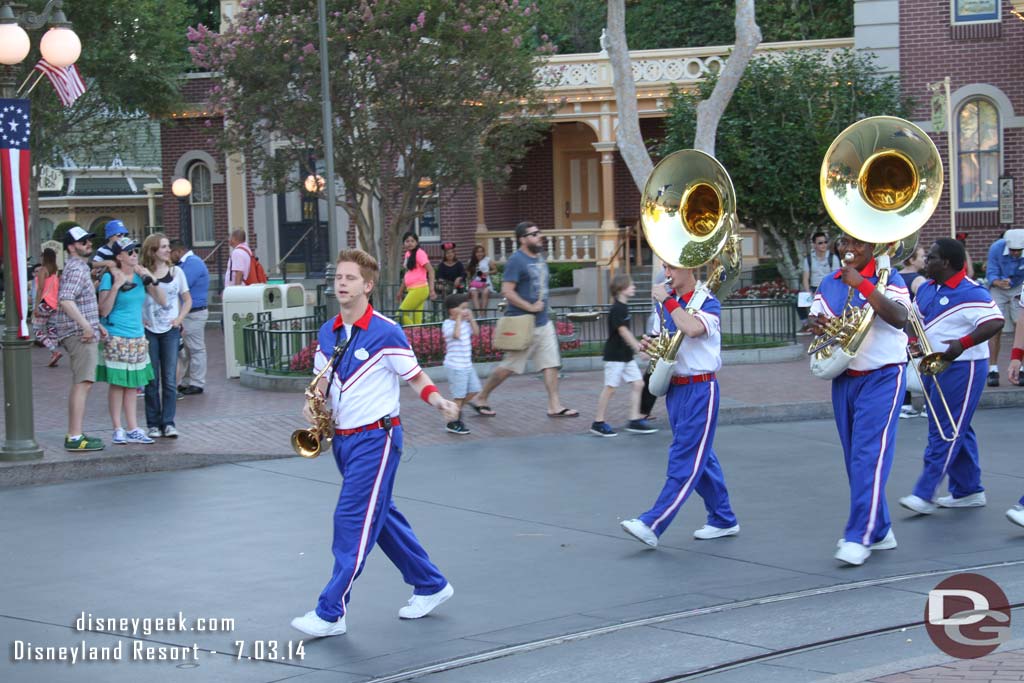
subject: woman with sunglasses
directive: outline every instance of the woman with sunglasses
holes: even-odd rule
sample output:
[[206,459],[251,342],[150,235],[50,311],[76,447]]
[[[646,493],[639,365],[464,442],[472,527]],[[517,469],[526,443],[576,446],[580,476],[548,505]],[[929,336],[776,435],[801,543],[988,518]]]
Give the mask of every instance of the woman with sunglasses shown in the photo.
[[166,297],[149,270],[139,265],[139,244],[126,236],[113,244],[114,266],[101,277],[98,295],[99,315],[110,336],[105,343],[97,373],[97,381],[105,381],[109,384],[108,405],[114,429],[112,441],[116,444],[138,443],[150,444],[154,441],[137,425],[136,388],[146,386],[153,377],[143,323],[142,309],[147,294],[164,306]]
[[171,264],[171,249],[169,240],[163,233],[153,233],[145,239],[142,249],[142,265],[151,272],[166,300],[162,305],[154,297],[147,294],[143,308],[143,318],[150,359],[155,377],[145,387],[145,405],[148,437],[158,437],[177,438],[179,434],[175,425],[177,390],[177,364],[183,320],[192,308],[191,294],[183,271]]

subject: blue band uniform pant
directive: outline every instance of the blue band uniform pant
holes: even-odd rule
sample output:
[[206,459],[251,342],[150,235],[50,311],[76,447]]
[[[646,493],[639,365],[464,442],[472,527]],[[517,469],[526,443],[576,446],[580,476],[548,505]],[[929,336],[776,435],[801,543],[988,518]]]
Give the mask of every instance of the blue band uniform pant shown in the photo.
[[863,376],[840,375],[832,382],[832,400],[836,424],[843,450],[850,491],[850,510],[843,540],[867,546],[883,539],[892,527],[885,495],[885,487],[893,462],[898,416],[906,386],[905,363],[881,368]]
[[316,613],[325,621],[336,621],[346,613],[353,583],[362,570],[370,551],[376,543],[401,573],[405,582],[414,587],[414,595],[429,595],[440,591],[448,581],[431,561],[405,518],[392,503],[392,491],[402,448],[402,428],[397,426],[389,430],[379,429],[346,436],[335,436],[332,445],[336,464],[344,480],[335,511],[332,550],[335,560],[332,576],[319,597]]
[[[956,499],[982,491],[978,444],[971,422],[985,385],[988,367],[988,360],[954,362],[935,378],[924,377],[923,384],[931,403],[928,416],[929,427],[928,442],[923,458],[924,462],[923,471],[914,488],[914,495],[931,502],[944,476],[949,476],[949,492]],[[954,421],[952,426],[935,386],[937,380],[945,397]],[[947,438],[954,432],[954,426],[959,427],[959,436],[952,442],[943,441],[940,436],[939,427]]]
[[738,523],[731,507],[722,470],[712,446],[716,428],[719,405],[719,388],[716,379],[708,382],[671,386],[666,396],[666,405],[674,437],[670,445],[666,481],[653,507],[639,518],[659,536],[665,531],[694,489],[703,499],[707,513],[707,523],[718,528],[728,528]]

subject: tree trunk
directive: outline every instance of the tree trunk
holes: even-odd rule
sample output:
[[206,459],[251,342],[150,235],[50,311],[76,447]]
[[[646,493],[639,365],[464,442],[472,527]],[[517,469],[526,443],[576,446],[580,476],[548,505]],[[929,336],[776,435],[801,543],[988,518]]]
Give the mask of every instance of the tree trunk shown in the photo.
[[624,0],[608,0],[607,27],[604,46],[608,53],[612,70],[618,117],[618,126],[616,134],[617,147],[627,166],[638,189],[642,190],[653,168],[652,162],[645,145],[640,130],[637,108],[636,88],[625,33]]
[[755,9],[755,0],[736,0],[735,29],[736,37],[733,50],[719,76],[714,89],[709,98],[699,103],[697,107],[697,119],[694,148],[714,157],[717,126],[755,50],[762,38],[761,30],[756,22]]

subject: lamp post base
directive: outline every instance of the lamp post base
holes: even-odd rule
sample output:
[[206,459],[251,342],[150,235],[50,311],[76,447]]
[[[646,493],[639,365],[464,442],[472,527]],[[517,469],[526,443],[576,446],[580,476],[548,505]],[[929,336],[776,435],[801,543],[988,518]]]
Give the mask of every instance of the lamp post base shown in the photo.
[[0,461],[19,461],[43,458],[43,452],[34,437],[33,412],[33,397],[31,377],[31,341],[13,338],[8,333],[0,341],[0,352],[3,356],[5,431],[5,438],[0,448]]

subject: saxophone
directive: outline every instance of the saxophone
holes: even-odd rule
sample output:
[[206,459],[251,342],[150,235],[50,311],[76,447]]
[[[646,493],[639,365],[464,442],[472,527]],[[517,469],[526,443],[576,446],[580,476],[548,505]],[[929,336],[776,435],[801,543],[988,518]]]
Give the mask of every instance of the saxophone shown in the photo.
[[310,411],[314,418],[313,423],[309,428],[296,430],[292,433],[290,441],[293,449],[297,455],[310,459],[315,458],[321,453],[324,441],[330,443],[334,429],[334,422],[330,411],[326,403],[326,398],[317,388],[317,384],[327,373],[333,369],[335,360],[340,352],[336,349],[330,360],[314,377],[312,381],[305,390],[304,396]]

